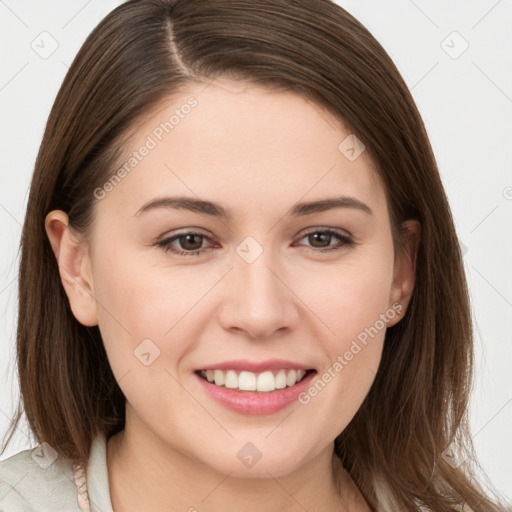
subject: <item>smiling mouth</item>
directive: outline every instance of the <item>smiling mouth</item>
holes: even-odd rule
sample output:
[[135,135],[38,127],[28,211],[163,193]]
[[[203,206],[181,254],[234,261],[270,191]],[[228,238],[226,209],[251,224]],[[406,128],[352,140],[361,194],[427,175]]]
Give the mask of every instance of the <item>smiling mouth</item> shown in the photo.
[[291,369],[269,370],[259,373],[255,373],[248,371],[240,371],[231,369],[227,370],[216,369],[214,370],[199,370],[194,372],[203,379],[219,387],[223,387],[237,391],[248,391],[269,392],[294,386],[301,381],[308,375],[317,371],[313,369],[306,370],[298,369]]

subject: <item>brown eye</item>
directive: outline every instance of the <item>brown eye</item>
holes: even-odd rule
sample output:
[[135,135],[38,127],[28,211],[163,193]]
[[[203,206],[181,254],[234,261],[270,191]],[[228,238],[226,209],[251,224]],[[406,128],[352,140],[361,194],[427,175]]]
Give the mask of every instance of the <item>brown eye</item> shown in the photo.
[[182,249],[189,250],[195,250],[200,249],[202,245],[202,241],[204,237],[202,235],[194,234],[188,234],[184,235],[180,235],[176,240],[185,240],[179,244]]
[[[309,242],[312,243],[313,247],[328,247],[332,238],[332,235],[324,232],[316,232],[318,233],[314,233],[307,235],[308,239]],[[316,245],[319,244],[321,245]]]
[[[203,240],[212,241],[212,239],[204,234],[193,232],[184,232],[165,239],[155,244],[160,247],[166,252],[170,252],[184,256],[197,256],[211,250],[213,247],[203,247]],[[353,240],[345,234],[331,229],[317,229],[304,234],[301,239],[307,238],[308,242],[313,250],[313,252],[321,253],[334,250],[339,250],[346,246],[354,246]],[[333,246],[331,243],[336,238],[339,242]]]
[[[190,232],[185,232],[165,239],[157,243],[156,245],[162,248],[166,252],[171,252],[186,256],[199,255],[206,251],[210,250],[210,248],[203,248],[203,240],[211,240],[210,237],[200,233]],[[178,246],[174,243],[178,241]]]
[[[340,249],[345,246],[350,246],[354,245],[353,240],[345,234],[331,229],[320,230],[319,229],[306,233],[301,239],[306,238],[313,248],[319,248],[318,252],[325,252]],[[332,238],[338,239],[339,243],[336,245],[331,245]]]

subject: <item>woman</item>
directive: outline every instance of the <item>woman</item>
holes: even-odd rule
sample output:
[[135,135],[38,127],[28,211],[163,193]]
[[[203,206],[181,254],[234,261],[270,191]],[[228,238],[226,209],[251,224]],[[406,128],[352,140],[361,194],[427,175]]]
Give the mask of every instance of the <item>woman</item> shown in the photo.
[[109,14],[90,35],[71,66],[52,109],[37,160],[23,230],[19,287],[18,362],[22,401],[11,434],[23,409],[40,446],[0,463],[0,503],[4,510],[223,510],[502,511],[506,508],[486,494],[472,473],[474,454],[467,428],[468,390],[472,375],[472,337],[470,307],[461,255],[451,214],[424,126],[410,93],[384,49],[358,21],[331,1],[130,0]]

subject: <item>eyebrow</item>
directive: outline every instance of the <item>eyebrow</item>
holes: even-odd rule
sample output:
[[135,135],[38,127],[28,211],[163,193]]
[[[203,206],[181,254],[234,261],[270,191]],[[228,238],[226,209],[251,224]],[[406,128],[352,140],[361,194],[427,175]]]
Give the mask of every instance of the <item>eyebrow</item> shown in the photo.
[[[157,208],[182,209],[193,212],[223,219],[227,221],[231,220],[232,216],[231,212],[220,205],[213,202],[187,197],[161,197],[149,201],[142,206],[133,216],[138,216],[144,213]],[[332,198],[308,202],[299,203],[293,206],[287,215],[294,217],[300,217],[322,212],[337,208],[350,208],[359,210],[369,215],[374,215],[374,213],[368,205],[354,197],[342,196],[340,197]]]

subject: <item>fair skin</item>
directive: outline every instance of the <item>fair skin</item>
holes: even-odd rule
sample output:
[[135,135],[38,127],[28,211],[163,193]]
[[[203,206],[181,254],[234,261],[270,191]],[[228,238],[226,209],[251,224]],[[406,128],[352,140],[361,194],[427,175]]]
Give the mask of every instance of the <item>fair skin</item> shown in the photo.
[[[294,402],[271,414],[247,415],[227,409],[206,394],[195,371],[205,365],[236,359],[264,360],[274,358],[290,359],[324,374],[362,332],[399,302],[402,312],[387,321],[388,328],[402,319],[412,294],[419,227],[417,221],[407,221],[407,252],[394,254],[385,191],[365,151],[352,162],[337,148],[348,134],[333,116],[296,94],[271,91],[241,83],[218,80],[205,88],[203,83],[165,100],[137,126],[128,153],[140,148],[152,132],[192,95],[198,103],[95,207],[95,220],[88,245],[69,229],[66,213],[54,210],[46,217],[46,229],[59,265],[62,281],[76,319],[84,325],[99,326],[113,372],[127,400],[125,431],[109,439],[107,457],[111,499],[115,512],[138,510],[232,512],[342,510],[359,512],[371,510],[346,472],[333,458],[333,442],[355,415],[373,383],[381,357],[386,328],[380,330],[309,403]],[[178,195],[215,202],[233,213],[229,220],[182,209],[155,208],[135,216],[140,207],[155,198]],[[293,217],[287,214],[296,203],[345,196],[355,197],[370,207],[373,214],[349,206]],[[203,238],[175,240],[170,246],[179,251],[196,252],[201,248],[212,248],[199,255],[184,256],[163,250],[156,242],[187,231],[199,231]],[[146,367],[133,353],[148,337],[161,353]],[[262,458],[252,467],[242,464],[236,453],[249,441],[258,448]],[[250,235],[263,250],[250,264],[235,249]],[[342,246],[335,236],[316,239],[311,234],[330,228],[348,235],[356,244]],[[340,481],[340,493],[330,477],[333,471]],[[338,246],[340,250],[320,251]]]

